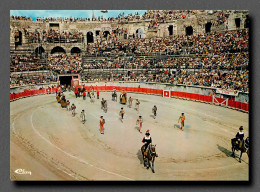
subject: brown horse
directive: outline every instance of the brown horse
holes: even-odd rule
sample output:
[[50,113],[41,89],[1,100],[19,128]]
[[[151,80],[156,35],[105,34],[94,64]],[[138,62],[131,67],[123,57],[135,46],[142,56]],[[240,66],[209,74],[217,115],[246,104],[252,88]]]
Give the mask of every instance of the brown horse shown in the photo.
[[[147,152],[148,150],[146,157],[144,154],[144,146],[141,147],[142,154],[144,163],[144,168],[145,166],[148,170],[151,167],[153,173],[155,172],[154,169],[154,165],[155,157],[158,157],[158,154],[156,152],[156,145],[154,145],[150,144],[148,147],[148,148]],[[150,164],[151,160],[152,162],[152,167]]]
[[242,147],[240,148],[236,138],[232,139],[231,138],[232,150],[232,157],[235,157],[235,150],[239,150],[241,153],[240,152],[239,162],[241,163],[242,154],[246,152],[249,158],[249,137],[247,137],[243,142]]

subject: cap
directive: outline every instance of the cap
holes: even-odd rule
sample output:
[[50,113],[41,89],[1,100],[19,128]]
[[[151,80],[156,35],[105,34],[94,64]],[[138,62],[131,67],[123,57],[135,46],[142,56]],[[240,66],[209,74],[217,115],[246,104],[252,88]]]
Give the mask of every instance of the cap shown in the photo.
[[240,126],[239,130],[243,130],[243,126]]

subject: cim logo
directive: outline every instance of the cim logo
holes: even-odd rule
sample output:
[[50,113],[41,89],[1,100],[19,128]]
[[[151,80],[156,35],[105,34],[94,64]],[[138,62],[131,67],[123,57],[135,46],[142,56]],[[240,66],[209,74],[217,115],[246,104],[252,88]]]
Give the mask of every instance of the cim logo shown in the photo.
[[32,174],[31,171],[25,171],[25,169],[18,169],[14,171],[15,173],[20,174],[27,174],[31,175]]

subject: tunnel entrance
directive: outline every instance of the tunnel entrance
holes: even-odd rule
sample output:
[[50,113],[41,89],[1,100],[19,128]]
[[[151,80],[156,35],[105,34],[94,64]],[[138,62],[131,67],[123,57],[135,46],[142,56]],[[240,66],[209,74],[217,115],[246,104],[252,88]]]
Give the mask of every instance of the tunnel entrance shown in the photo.
[[59,76],[60,85],[66,85],[66,86],[70,85],[71,87],[71,84],[72,76]]
[[173,25],[170,25],[168,28],[169,34],[170,36],[173,35]]
[[188,26],[187,28],[186,26],[186,36],[192,35],[193,34],[193,30],[192,26]]
[[211,32],[211,28],[212,24],[213,23],[210,22],[206,23],[205,27],[205,31],[206,33],[210,33]]

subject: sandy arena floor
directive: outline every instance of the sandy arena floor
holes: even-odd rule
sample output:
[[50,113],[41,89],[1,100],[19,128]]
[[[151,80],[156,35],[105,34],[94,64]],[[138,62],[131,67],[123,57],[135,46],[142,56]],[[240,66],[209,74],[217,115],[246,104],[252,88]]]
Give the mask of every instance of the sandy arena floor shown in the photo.
[[[71,113],[60,107],[55,98],[55,94],[30,97],[10,103],[10,180],[248,180],[249,174],[249,159],[245,153],[240,164],[237,159],[231,157],[231,146],[230,139],[234,137],[240,125],[244,126],[245,137],[248,137],[248,114],[218,106],[157,96],[128,93],[128,95],[141,100],[139,114],[135,109],[111,100],[111,93],[100,93],[100,99],[91,104],[89,97],[84,102],[82,97],[77,99],[72,92],[67,92],[65,97],[77,106],[76,116],[72,117]],[[147,128],[149,129],[159,157],[155,161],[155,173],[152,173],[151,169],[147,170],[143,165],[140,149],[142,145],[141,141]],[[102,114],[106,120],[104,136],[99,133],[99,118]],[[144,120],[142,134],[138,133],[138,128],[135,123],[138,115],[142,115]],[[177,122],[181,112],[185,113],[186,118],[184,131],[181,131],[180,126]],[[108,100],[108,112],[104,113],[101,109],[100,101],[102,97]],[[119,112],[122,105],[126,112],[124,122],[120,121]],[[80,113],[83,108],[86,112],[86,123],[82,124],[80,120]],[[158,114],[155,120],[152,116],[152,106],[157,104]],[[18,169],[24,169],[32,174],[18,174],[14,171]]]

